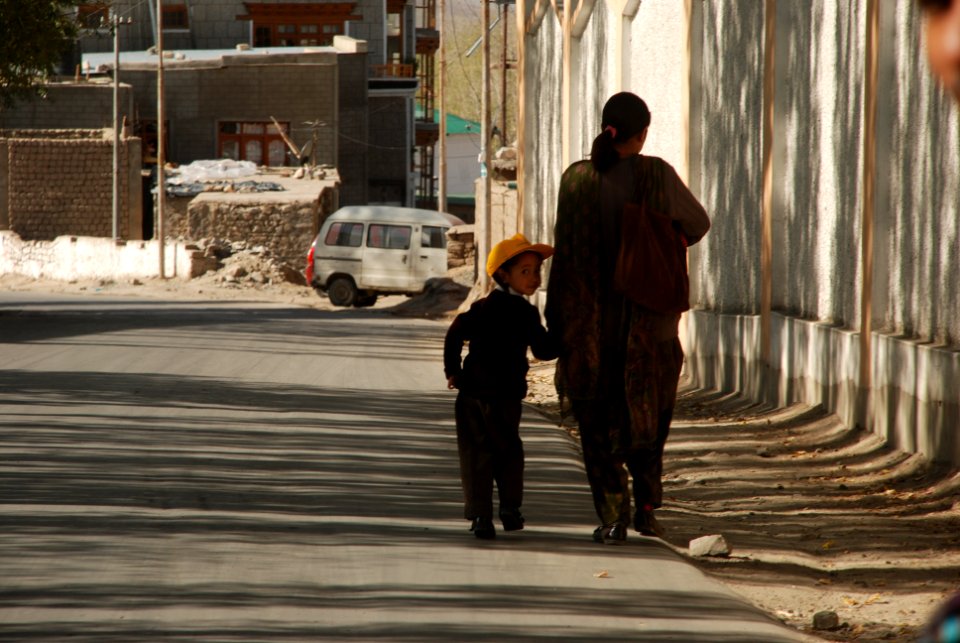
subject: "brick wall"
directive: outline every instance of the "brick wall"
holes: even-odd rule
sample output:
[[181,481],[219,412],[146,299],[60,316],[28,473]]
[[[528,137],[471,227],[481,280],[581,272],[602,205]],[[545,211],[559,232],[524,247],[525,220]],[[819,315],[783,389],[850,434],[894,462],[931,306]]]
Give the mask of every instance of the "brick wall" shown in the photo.
[[[52,239],[61,235],[112,237],[113,143],[101,130],[71,130],[39,131],[0,131],[0,152],[5,158],[3,177],[0,181],[0,198],[4,203],[5,216],[0,216],[0,225],[19,234],[24,239]],[[120,147],[120,213],[118,234],[123,238],[139,238],[140,205],[139,195],[140,140],[128,137]]]

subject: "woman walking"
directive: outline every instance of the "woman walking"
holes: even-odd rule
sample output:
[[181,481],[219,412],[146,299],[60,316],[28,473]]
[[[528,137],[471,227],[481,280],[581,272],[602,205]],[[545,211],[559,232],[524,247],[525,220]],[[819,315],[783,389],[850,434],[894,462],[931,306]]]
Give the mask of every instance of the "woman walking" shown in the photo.
[[[594,141],[590,159],[574,163],[562,174],[555,230],[555,253],[549,276],[545,316],[551,333],[561,341],[556,380],[560,399],[569,398],[579,427],[585,467],[600,525],[594,532],[594,541],[611,544],[624,543],[631,517],[629,473],[636,510],[632,526],[641,534],[656,536],[664,534],[653,513],[662,503],[662,456],[672,417],[683,356],[678,336],[679,312],[660,312],[639,304],[624,294],[624,275],[616,273],[621,244],[637,244],[637,239],[623,237],[624,210],[628,203],[645,207],[646,211],[667,214],[684,245],[698,242],[711,226],[705,211],[668,163],[659,158],[641,155],[651,118],[645,102],[630,92],[613,95],[603,107],[601,132]],[[638,211],[628,208],[628,217]]]

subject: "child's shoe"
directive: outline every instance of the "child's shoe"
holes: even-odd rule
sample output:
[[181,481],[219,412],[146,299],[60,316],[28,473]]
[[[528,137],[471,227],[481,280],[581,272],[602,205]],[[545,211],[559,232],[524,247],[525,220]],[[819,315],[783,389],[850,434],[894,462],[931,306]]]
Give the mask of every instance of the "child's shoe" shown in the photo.
[[491,539],[495,538],[495,531],[492,519],[488,518],[482,518],[478,517],[473,519],[471,529],[474,533],[475,537],[479,539]]
[[501,509],[499,513],[499,517],[503,525],[504,531],[515,531],[523,529],[525,520],[519,509]]

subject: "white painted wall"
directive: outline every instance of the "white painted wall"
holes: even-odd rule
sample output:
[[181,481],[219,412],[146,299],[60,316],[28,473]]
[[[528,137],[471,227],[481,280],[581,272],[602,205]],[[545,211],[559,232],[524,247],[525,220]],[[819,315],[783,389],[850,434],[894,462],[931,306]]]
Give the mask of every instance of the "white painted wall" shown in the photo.
[[[634,17],[623,22],[609,11],[619,0],[597,0],[583,34],[569,42],[570,88],[564,89],[564,39],[552,8],[527,32],[523,75],[526,106],[523,195],[525,229],[539,239],[551,240],[564,128],[572,161],[583,158],[599,128],[599,113],[606,98],[617,89],[617,62],[622,63],[623,88],[641,95],[652,109],[653,121],[645,153],[659,155],[680,169],[689,153],[691,186],[710,213],[714,228],[690,253],[693,312],[687,317],[687,369],[697,384],[784,404],[796,401],[823,405],[850,425],[865,425],[895,446],[960,465],[960,192],[960,108],[933,83],[924,57],[920,13],[913,0],[879,2],[880,18],[875,210],[874,222],[871,350],[861,355],[860,328],[865,279],[862,263],[863,232],[867,0],[777,1],[773,157],[773,293],[769,361],[762,361],[760,346],[761,227],[765,2],[692,1],[690,76],[684,79],[688,21],[679,0],[642,0]],[[561,109],[565,95],[571,99],[570,121],[564,124]],[[691,131],[684,131],[683,106],[689,99]],[[860,379],[860,360],[868,360],[869,381]]]
[[[66,281],[77,279],[122,279],[159,277],[159,245],[157,241],[131,241],[119,244],[108,238],[62,236],[50,241],[24,241],[14,232],[0,230],[0,274],[15,274],[35,278],[44,278]],[[204,264],[202,253],[181,242],[165,243],[165,278],[191,279]]]
[[475,191],[475,182],[480,176],[480,165],[479,161],[480,145],[480,134],[449,134],[446,141],[447,169],[447,193],[451,195],[473,195]]

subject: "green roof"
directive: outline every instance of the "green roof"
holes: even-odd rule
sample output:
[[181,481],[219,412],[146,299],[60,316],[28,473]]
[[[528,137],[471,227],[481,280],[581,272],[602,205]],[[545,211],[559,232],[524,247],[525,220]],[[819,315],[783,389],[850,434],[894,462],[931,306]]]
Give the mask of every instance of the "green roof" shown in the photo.
[[[468,120],[448,112],[446,116],[446,131],[448,135],[455,134],[467,134],[474,133],[479,135],[481,131],[481,123]],[[435,109],[433,121],[439,124],[439,110]],[[420,119],[422,112],[418,107],[416,117]]]

